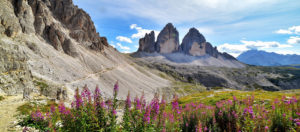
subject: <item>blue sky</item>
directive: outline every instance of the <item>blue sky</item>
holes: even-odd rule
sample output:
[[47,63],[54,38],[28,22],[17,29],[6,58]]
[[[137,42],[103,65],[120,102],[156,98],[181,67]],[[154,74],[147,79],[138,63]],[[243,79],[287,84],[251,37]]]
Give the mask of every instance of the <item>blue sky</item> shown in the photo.
[[180,41],[192,26],[196,28],[206,37],[206,39],[223,52],[227,52],[237,57],[241,53],[250,49],[256,49],[283,54],[300,54],[300,0],[74,0],[74,3],[89,13],[97,29],[101,36],[106,36],[110,44],[115,46],[121,52],[127,53],[136,51],[138,47],[138,42],[139,38],[144,36],[144,34],[154,30],[157,36],[159,32],[169,21],[179,30]]

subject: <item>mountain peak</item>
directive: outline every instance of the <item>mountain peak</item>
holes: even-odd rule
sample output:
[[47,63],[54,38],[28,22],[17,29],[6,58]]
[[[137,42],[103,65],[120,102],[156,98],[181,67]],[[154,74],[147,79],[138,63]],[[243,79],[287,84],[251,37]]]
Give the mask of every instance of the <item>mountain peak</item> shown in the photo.
[[179,34],[177,30],[173,25],[172,23],[168,23],[159,34],[157,40],[156,45],[156,49],[158,53],[172,53],[178,51],[179,45]]
[[272,52],[268,52],[261,50],[257,50],[253,49],[255,50],[249,50],[244,52],[236,58],[238,59],[238,60],[247,64],[265,66],[277,66],[284,65],[299,64],[300,60],[300,55],[285,55],[279,54]]
[[175,28],[173,24],[171,23],[167,23],[164,28]]
[[148,34],[147,32],[145,35],[145,37],[140,39],[139,42],[139,47],[138,51],[142,51],[152,53],[150,52],[155,52],[155,35],[154,31],[152,31]]
[[205,37],[195,28],[190,28],[189,32],[186,34],[183,40],[181,45],[181,49],[183,53],[188,54],[194,56],[199,56],[204,55],[206,54],[206,50],[212,51],[214,49],[206,49],[208,48],[212,48],[212,46],[208,43],[207,45]]

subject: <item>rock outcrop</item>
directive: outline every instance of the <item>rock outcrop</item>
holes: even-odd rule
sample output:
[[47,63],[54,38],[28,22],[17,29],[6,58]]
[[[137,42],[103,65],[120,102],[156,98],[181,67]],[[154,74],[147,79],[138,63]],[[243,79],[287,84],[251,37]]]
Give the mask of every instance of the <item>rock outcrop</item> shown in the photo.
[[154,31],[152,31],[148,34],[145,34],[145,37],[140,39],[139,42],[139,47],[138,51],[142,51],[150,53],[152,53],[156,51],[155,40],[155,35]]
[[[9,42],[0,40],[0,93],[1,95],[1,91],[10,95],[13,94],[18,94],[23,93],[27,94],[25,95],[26,97],[31,90],[33,85],[32,82],[31,73],[28,68],[27,63],[28,58],[24,53],[18,46],[17,43],[10,41]],[[0,37],[4,37],[2,36],[0,35]]]
[[170,23],[168,23],[159,34],[157,40],[156,45],[156,49],[158,53],[173,53],[178,51],[179,45],[179,34],[176,28]]
[[[93,22],[88,14],[84,11],[73,4],[72,0],[29,0],[28,2],[32,9],[35,19],[34,25],[36,30],[38,34],[44,33],[43,36],[47,38],[57,50],[61,50],[65,51],[68,55],[76,56],[76,49],[72,48],[72,43],[69,39],[64,37],[68,36],[71,37],[81,44],[94,50],[98,51],[102,51],[104,47],[102,46],[108,46],[108,44],[105,37],[100,37],[99,33],[97,33]],[[51,21],[51,17],[53,17],[58,20],[62,23],[64,27],[56,26],[57,24]],[[70,31],[68,35],[61,33],[60,30],[64,30],[64,28],[68,29]],[[71,55],[69,51],[64,50],[63,47],[65,47],[68,49],[73,49],[75,50]],[[54,16],[50,16],[53,14]]]

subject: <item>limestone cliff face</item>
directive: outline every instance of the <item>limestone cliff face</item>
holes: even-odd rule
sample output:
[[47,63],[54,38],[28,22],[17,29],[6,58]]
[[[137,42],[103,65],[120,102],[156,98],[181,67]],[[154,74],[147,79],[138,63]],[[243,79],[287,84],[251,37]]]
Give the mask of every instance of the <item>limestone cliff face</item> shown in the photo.
[[212,56],[216,58],[217,58],[219,53],[216,48],[217,47],[213,47],[209,42],[206,42],[206,40],[204,36],[195,28],[191,28],[187,34],[185,36],[181,45],[181,52],[185,54],[187,54],[193,56],[202,56],[207,55]]
[[138,51],[142,51],[151,53],[155,52],[156,48],[155,43],[155,35],[154,31],[151,31],[151,33],[145,35],[145,37],[140,39],[139,42],[139,47]]
[[[105,37],[100,37],[96,30],[92,21],[89,15],[84,11],[73,4],[72,0],[29,0],[28,3],[31,7],[35,18],[34,26],[38,34],[42,35],[51,42],[56,49],[61,51],[62,49],[66,53],[72,56],[76,56],[77,55],[72,42],[67,36],[69,36],[85,46],[89,47],[94,50],[98,51],[102,51],[104,46],[109,46]],[[64,28],[66,28],[70,31],[68,35],[65,34],[60,31],[62,29],[55,22],[51,21],[51,13],[55,19],[59,20],[63,24]]]
[[151,53],[155,52],[164,54],[169,53],[173,53],[178,51],[179,49],[179,34],[176,28],[170,23],[168,23],[162,30],[159,34],[156,43],[155,40],[155,36],[154,31],[150,31],[152,32],[148,34],[145,34],[145,37],[140,39],[139,43],[139,47],[138,52],[146,52]]
[[[0,93],[14,94],[19,93],[26,93],[30,92],[33,85],[32,82],[31,73],[27,65],[28,56],[24,52],[22,48],[18,46],[18,42],[11,41],[10,39],[5,39],[6,36],[13,38],[15,38],[19,33],[24,32],[31,33],[35,31],[32,27],[23,25],[26,23],[31,24],[34,22],[25,19],[30,12],[24,14],[24,10],[22,8],[14,9],[10,1],[2,0],[0,2],[0,39]],[[20,5],[25,4],[20,1],[16,4]],[[15,11],[17,15],[23,16],[18,18],[17,16],[10,14],[15,14]]]
[[176,28],[170,23],[168,23],[159,34],[157,40],[156,44],[156,48],[158,53],[173,53],[178,51],[179,45],[179,34]]

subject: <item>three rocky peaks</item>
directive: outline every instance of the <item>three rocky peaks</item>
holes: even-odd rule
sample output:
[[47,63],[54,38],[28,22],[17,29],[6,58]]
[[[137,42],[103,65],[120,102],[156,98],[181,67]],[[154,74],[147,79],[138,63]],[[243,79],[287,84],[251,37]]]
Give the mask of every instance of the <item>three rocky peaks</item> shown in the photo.
[[210,43],[206,41],[205,37],[195,28],[191,28],[187,34],[185,36],[181,44],[179,44],[179,34],[176,28],[170,23],[168,23],[159,34],[157,38],[157,41],[155,43],[155,35],[154,31],[150,32],[149,34],[145,34],[145,37],[140,39],[139,42],[139,47],[138,52],[142,52],[153,53],[155,52],[163,54],[174,53],[181,53],[192,56],[201,56],[208,55],[217,58],[220,56],[226,57],[224,58],[229,59],[236,59],[230,55],[226,53],[222,53],[218,52],[217,47],[213,47]]

